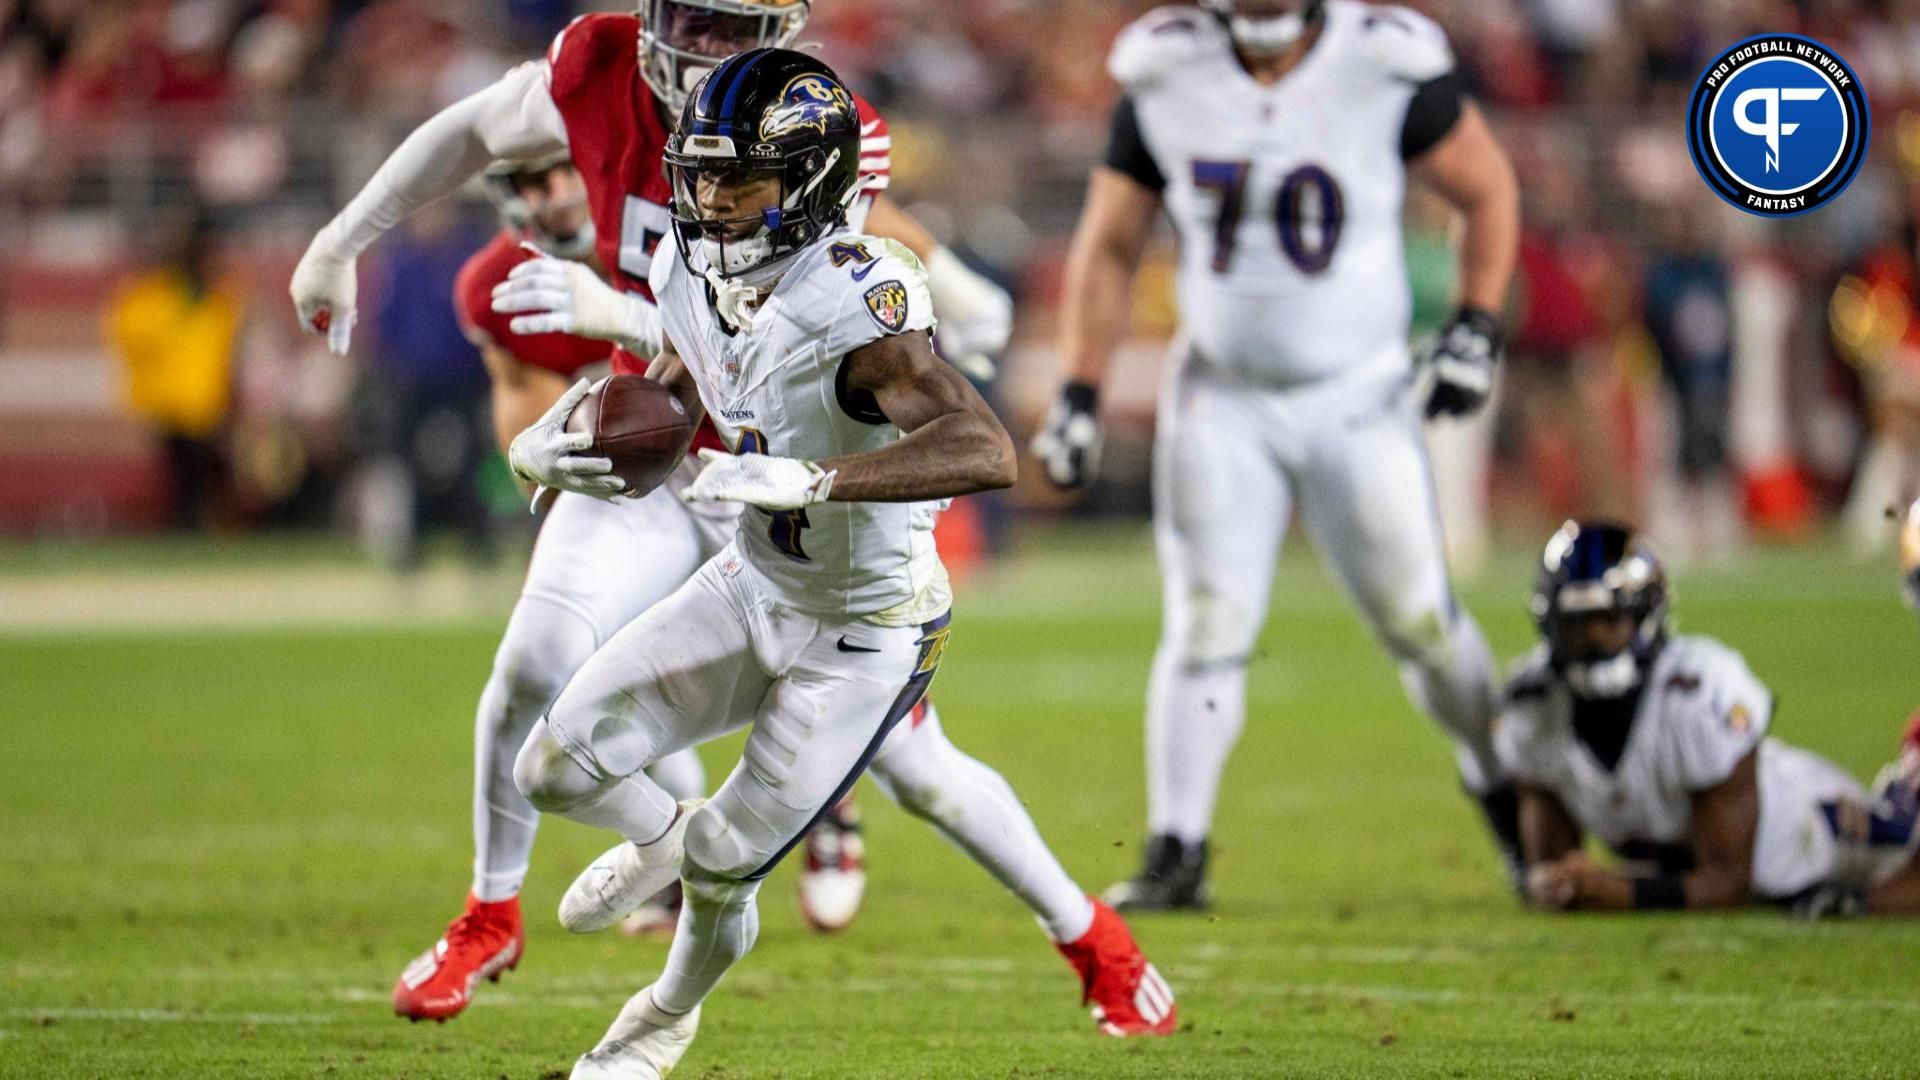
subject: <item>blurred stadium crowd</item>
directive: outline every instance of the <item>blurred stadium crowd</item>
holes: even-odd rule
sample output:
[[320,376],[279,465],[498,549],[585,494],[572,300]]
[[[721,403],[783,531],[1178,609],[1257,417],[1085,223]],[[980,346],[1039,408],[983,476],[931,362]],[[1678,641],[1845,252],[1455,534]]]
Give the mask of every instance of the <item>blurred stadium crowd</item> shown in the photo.
[[[222,530],[351,522],[403,562],[422,522],[462,525],[482,550],[520,503],[483,434],[485,375],[446,301],[455,271],[494,225],[478,199],[420,216],[363,260],[365,317],[352,365],[330,359],[292,326],[286,275],[309,235],[414,123],[540,50],[584,5],[546,0],[0,0],[0,382],[0,532],[56,536],[156,526]],[[1521,173],[1527,219],[1501,407],[1483,421],[1434,430],[1451,543],[1468,563],[1504,530],[1530,544],[1549,521],[1577,511],[1646,521],[1679,558],[1715,558],[1750,532],[1803,536],[1837,514],[1862,548],[1891,541],[1883,508],[1920,486],[1920,0],[1409,0],[1443,23]],[[1108,43],[1144,0],[819,0],[806,38],[888,114],[895,130],[895,194],[951,243],[1017,291],[1021,323],[996,394],[1015,429],[1028,427],[1053,391],[1052,311],[1066,239],[1116,91],[1103,70]],[[1773,224],[1725,208],[1699,182],[1685,152],[1682,111],[1706,57],[1749,33],[1791,30],[1825,40],[1856,67],[1875,110],[1871,164],[1846,198],[1816,215]],[[1080,512],[1139,510],[1157,362],[1172,328],[1170,236],[1144,278],[1134,340],[1110,394],[1112,468]],[[1416,195],[1407,218],[1419,317],[1430,327],[1450,309],[1446,211]],[[1031,477],[1016,494],[1023,507],[1060,505]]]

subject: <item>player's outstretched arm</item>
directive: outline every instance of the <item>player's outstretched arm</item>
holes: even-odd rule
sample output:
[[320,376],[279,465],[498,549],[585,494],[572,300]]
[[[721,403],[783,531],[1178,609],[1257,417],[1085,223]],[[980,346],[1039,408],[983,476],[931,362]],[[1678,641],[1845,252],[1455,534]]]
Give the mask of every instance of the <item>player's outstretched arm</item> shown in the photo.
[[852,392],[871,394],[878,411],[904,432],[901,439],[880,449],[818,462],[819,467],[834,476],[829,498],[841,501],[901,502],[934,500],[1013,485],[1017,472],[1012,440],[984,400],[958,371],[936,358],[926,332],[911,332],[883,337],[848,354],[847,384]]
[[1516,263],[1520,226],[1520,193],[1511,162],[1477,105],[1466,103],[1453,130],[1411,164],[1415,175],[1461,213],[1463,220],[1459,269],[1461,306],[1497,313],[1503,310]]
[[1576,850],[1562,857],[1558,862],[1530,871],[1529,890],[1536,902],[1548,907],[1569,910],[1702,910],[1741,907],[1751,902],[1751,865],[1758,821],[1757,750],[1748,753],[1723,782],[1694,794],[1691,829],[1696,868],[1685,875],[1628,876],[1603,868]]
[[1519,788],[1519,823],[1522,853],[1528,865],[1553,863],[1569,853],[1580,849],[1582,841],[1579,828],[1557,798],[1549,792],[1523,783]]
[[1043,464],[1049,481],[1065,490],[1089,484],[1097,467],[1101,440],[1098,422],[1098,394],[1114,353],[1130,325],[1131,289],[1161,204],[1160,193],[1129,174],[1107,165],[1094,168],[1083,212],[1071,242],[1065,271],[1060,348],[1066,364],[1066,383],[1033,442],[1032,451]]
[[1520,194],[1511,163],[1477,106],[1467,101],[1449,132],[1412,162],[1413,173],[1461,213],[1463,221],[1459,260],[1460,291],[1458,313],[1423,358],[1435,381],[1425,409],[1428,415],[1465,415],[1478,409],[1492,393],[1494,368],[1501,350],[1500,319],[1516,264],[1520,222]]
[[290,290],[300,324],[309,333],[325,333],[331,351],[344,356],[349,345],[357,298],[355,260],[375,239],[422,206],[456,190],[495,159],[533,157],[567,148],[564,124],[545,84],[544,64],[528,63],[515,68],[499,81],[437,114],[408,136],[353,199],[316,236],[294,272]]
[[872,407],[903,432],[902,438],[880,449],[817,461],[756,454],[733,455],[703,448],[699,456],[706,466],[681,495],[688,502],[736,501],[770,510],[794,510],[828,501],[904,502],[930,501],[1012,485],[1017,469],[1010,437],[978,393],[957,370],[936,358],[925,330],[888,335],[848,353],[844,361],[848,395],[872,398]]
[[1093,169],[1082,214],[1071,241],[1066,264],[1062,309],[1061,345],[1068,382],[1098,387],[1104,379],[1114,353],[1130,325],[1132,283],[1153,230],[1161,201],[1160,194],[1114,168],[1102,166]]
[[1724,782],[1694,795],[1692,822],[1693,839],[1697,868],[1682,879],[1684,906],[1690,909],[1728,908],[1745,906],[1751,902],[1751,867],[1758,828],[1757,751],[1750,751]]

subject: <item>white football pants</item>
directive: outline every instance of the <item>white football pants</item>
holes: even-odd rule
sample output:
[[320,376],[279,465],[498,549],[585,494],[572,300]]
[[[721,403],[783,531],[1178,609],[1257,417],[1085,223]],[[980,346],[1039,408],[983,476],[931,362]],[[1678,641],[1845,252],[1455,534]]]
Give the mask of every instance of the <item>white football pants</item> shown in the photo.
[[1150,678],[1146,733],[1150,832],[1197,842],[1210,832],[1221,771],[1244,723],[1246,668],[1267,611],[1274,567],[1294,507],[1325,563],[1395,660],[1411,698],[1449,733],[1465,786],[1480,795],[1501,780],[1489,735],[1497,698],[1493,660],[1476,623],[1456,606],[1450,587],[1411,371],[1404,351],[1395,350],[1338,378],[1283,391],[1255,385],[1185,355],[1168,374],[1158,412],[1154,465],[1155,535],[1163,581],[1163,630]]
[[[673,819],[674,801],[641,771],[653,761],[743,727],[750,728],[740,761],[712,798],[686,825],[683,875],[687,902],[653,999],[671,1012],[697,1005],[756,939],[758,884],[871,764],[901,804],[936,824],[1034,908],[1055,937],[1078,937],[1091,922],[1091,906],[1049,853],[1002,779],[950,746],[935,720],[914,726],[907,720],[929,686],[948,639],[945,615],[916,628],[797,612],[781,604],[731,545],[701,568],[687,584],[616,634],[576,675],[523,748],[517,778],[536,806],[644,843],[660,836]],[[901,741],[875,762],[892,737]]]
[[[678,481],[638,499],[610,503],[577,494],[562,494],[541,526],[524,585],[501,642],[476,714],[473,825],[476,850],[473,889],[479,899],[498,902],[518,894],[526,875],[539,817],[513,783],[513,764],[525,738],[574,674],[614,632],[678,587],[733,535],[734,513],[695,513],[677,498]],[[678,799],[704,795],[707,780],[698,756],[690,751],[658,761],[649,773]]]

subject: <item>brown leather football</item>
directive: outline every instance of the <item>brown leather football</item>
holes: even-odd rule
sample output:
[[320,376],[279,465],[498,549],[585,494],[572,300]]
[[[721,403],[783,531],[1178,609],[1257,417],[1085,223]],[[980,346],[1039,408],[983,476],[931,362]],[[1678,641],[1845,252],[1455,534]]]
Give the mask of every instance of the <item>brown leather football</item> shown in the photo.
[[661,485],[686,455],[695,430],[684,406],[664,384],[639,375],[615,374],[593,389],[575,408],[568,418],[567,431],[592,433],[595,442],[585,454],[610,458],[614,473],[627,483],[626,495],[642,495]]

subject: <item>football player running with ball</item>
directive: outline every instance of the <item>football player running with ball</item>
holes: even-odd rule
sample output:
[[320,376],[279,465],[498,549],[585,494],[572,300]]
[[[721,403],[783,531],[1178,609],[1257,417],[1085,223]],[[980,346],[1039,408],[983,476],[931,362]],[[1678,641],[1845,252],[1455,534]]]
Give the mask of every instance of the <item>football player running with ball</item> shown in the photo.
[[[695,473],[691,458],[666,488],[639,499],[616,502],[577,497],[557,500],[542,524],[523,587],[496,653],[476,714],[474,808],[475,867],[466,909],[437,944],[407,967],[392,991],[396,1013],[413,1020],[451,1018],[467,1006],[475,982],[517,966],[525,944],[518,898],[528,867],[538,816],[512,785],[512,762],[533,723],[586,658],[613,632],[672,590],[732,535],[733,515],[713,507],[699,513],[674,496]],[[492,306],[492,292],[515,268],[539,257],[532,249],[592,266],[595,234],[579,173],[564,152],[488,168],[484,184],[506,227],[462,266],[452,297],[463,327],[479,349],[492,381],[492,418],[502,449],[562,400],[577,400],[576,379],[607,369],[608,343],[556,332],[520,334]],[[655,764],[654,779],[682,798],[705,794],[707,781],[697,754],[689,750]],[[707,428],[694,440],[698,446],[719,446],[718,438]]]
[[[1568,522],[1547,545],[1531,609],[1544,641],[1513,674],[1496,739],[1500,755],[1518,782],[1529,901],[1546,910],[1717,909],[1768,901],[1789,905],[1805,917],[1850,914],[1920,915],[1920,867],[1914,863],[1916,791],[1920,786],[1920,732],[1909,726],[1899,760],[1882,771],[1870,794],[1841,768],[1818,755],[1768,737],[1776,701],[1735,650],[1709,637],[1671,635],[1664,570],[1650,546],[1618,526]],[[1602,867],[1582,850],[1591,834],[1622,859],[1619,867]]]
[[[659,1077],[674,1067],[694,1036],[704,998],[756,940],[759,883],[901,732],[900,725],[928,688],[949,642],[950,589],[930,534],[938,501],[1014,482],[1014,450],[1003,428],[968,382],[932,353],[933,310],[921,265],[903,245],[846,229],[846,209],[858,193],[859,120],[850,94],[827,66],[799,52],[764,48],[729,58],[703,79],[684,110],[665,157],[673,185],[673,244],[659,246],[648,277],[664,326],[664,348],[649,369],[696,415],[708,415],[735,453],[702,451],[703,469],[682,498],[747,505],[734,540],[681,588],[614,635],[581,669],[533,731],[516,764],[516,783],[536,807],[625,837],[577,878],[561,902],[561,921],[578,932],[606,928],[669,881],[681,879],[687,900],[662,975],[631,998],[600,1043],[575,1063],[574,1078]],[[1022,849],[998,866],[1045,867],[1062,895],[1040,908],[1044,925],[1077,968],[1107,1032],[1165,1033],[1176,1022],[1171,992],[1137,949],[1119,916],[1072,890],[1002,779],[952,749],[940,799],[956,799]],[[743,759],[710,800],[677,801],[643,772],[666,755],[745,727]]]
[[[1153,478],[1156,541],[1163,580],[1164,619],[1147,701],[1148,844],[1143,872],[1107,893],[1122,909],[1204,907],[1207,851],[1221,772],[1244,723],[1247,666],[1266,614],[1274,564],[1294,508],[1322,556],[1400,668],[1411,697],[1452,736],[1463,784],[1485,809],[1512,871],[1516,869],[1514,796],[1493,755],[1494,664],[1480,631],[1451,594],[1420,417],[1466,415],[1484,404],[1493,383],[1502,308],[1516,257],[1519,197],[1509,161],[1464,90],[1443,31],[1413,11],[1340,0],[1202,0],[1202,8],[1158,8],[1121,33],[1109,64],[1122,89],[1104,162],[1095,169],[1067,265],[1062,341],[1069,381],[1034,444],[1052,482],[1069,489],[1089,482],[1098,460],[1097,392],[1126,326],[1130,284],[1163,206],[1179,231],[1181,325],[1158,411]],[[1459,313],[1418,363],[1408,350],[1411,298],[1403,258],[1402,208],[1409,176],[1428,185],[1462,213]]]
[[[552,162],[566,154],[574,166],[522,182],[515,198],[542,204],[548,217],[570,219],[533,254],[504,239],[487,250],[487,277],[504,272],[503,296],[462,304],[495,345],[496,421],[505,427],[537,418],[510,457],[520,476],[553,489],[608,498],[619,485],[593,470],[564,429],[568,413],[588,388],[535,368],[578,374],[572,354],[589,338],[617,371],[640,372],[659,346],[658,315],[645,279],[653,248],[672,228],[661,157],[671,123],[698,78],[735,51],[794,40],[811,10],[805,0],[650,0],[644,21],[635,15],[591,15],[569,24],[542,61],[522,65],[488,88],[444,110],[409,136],[354,199],[316,236],[292,277],[291,293],[302,325],[344,356],[356,314],[356,257],[420,205],[451,193],[497,160]],[[393,1004],[403,1017],[445,1019],[465,1009],[475,983],[517,963],[524,938],[516,899],[534,839],[533,812],[510,784],[511,764],[525,735],[578,665],[634,612],[681,584],[711,549],[710,507],[689,513],[667,492],[612,508],[573,496],[556,500],[478,712],[475,772],[476,875],[466,910],[396,984]],[[901,240],[925,256],[947,356],[989,355],[1004,345],[1010,326],[1010,300],[939,245],[883,194],[889,182],[890,142],[884,121],[858,99],[860,192],[848,213],[870,230]],[[950,785],[987,782],[947,767],[945,739],[930,706],[914,713],[916,738],[875,767],[886,790],[982,861],[1022,896],[1045,889],[1046,867],[995,863],[996,853],[1022,858],[1019,835],[943,796]],[[859,903],[858,841],[827,817],[814,838],[830,841],[800,879],[803,909],[817,926],[842,925]],[[583,197],[587,221],[556,205]],[[552,364],[525,363],[527,350],[550,357]]]

